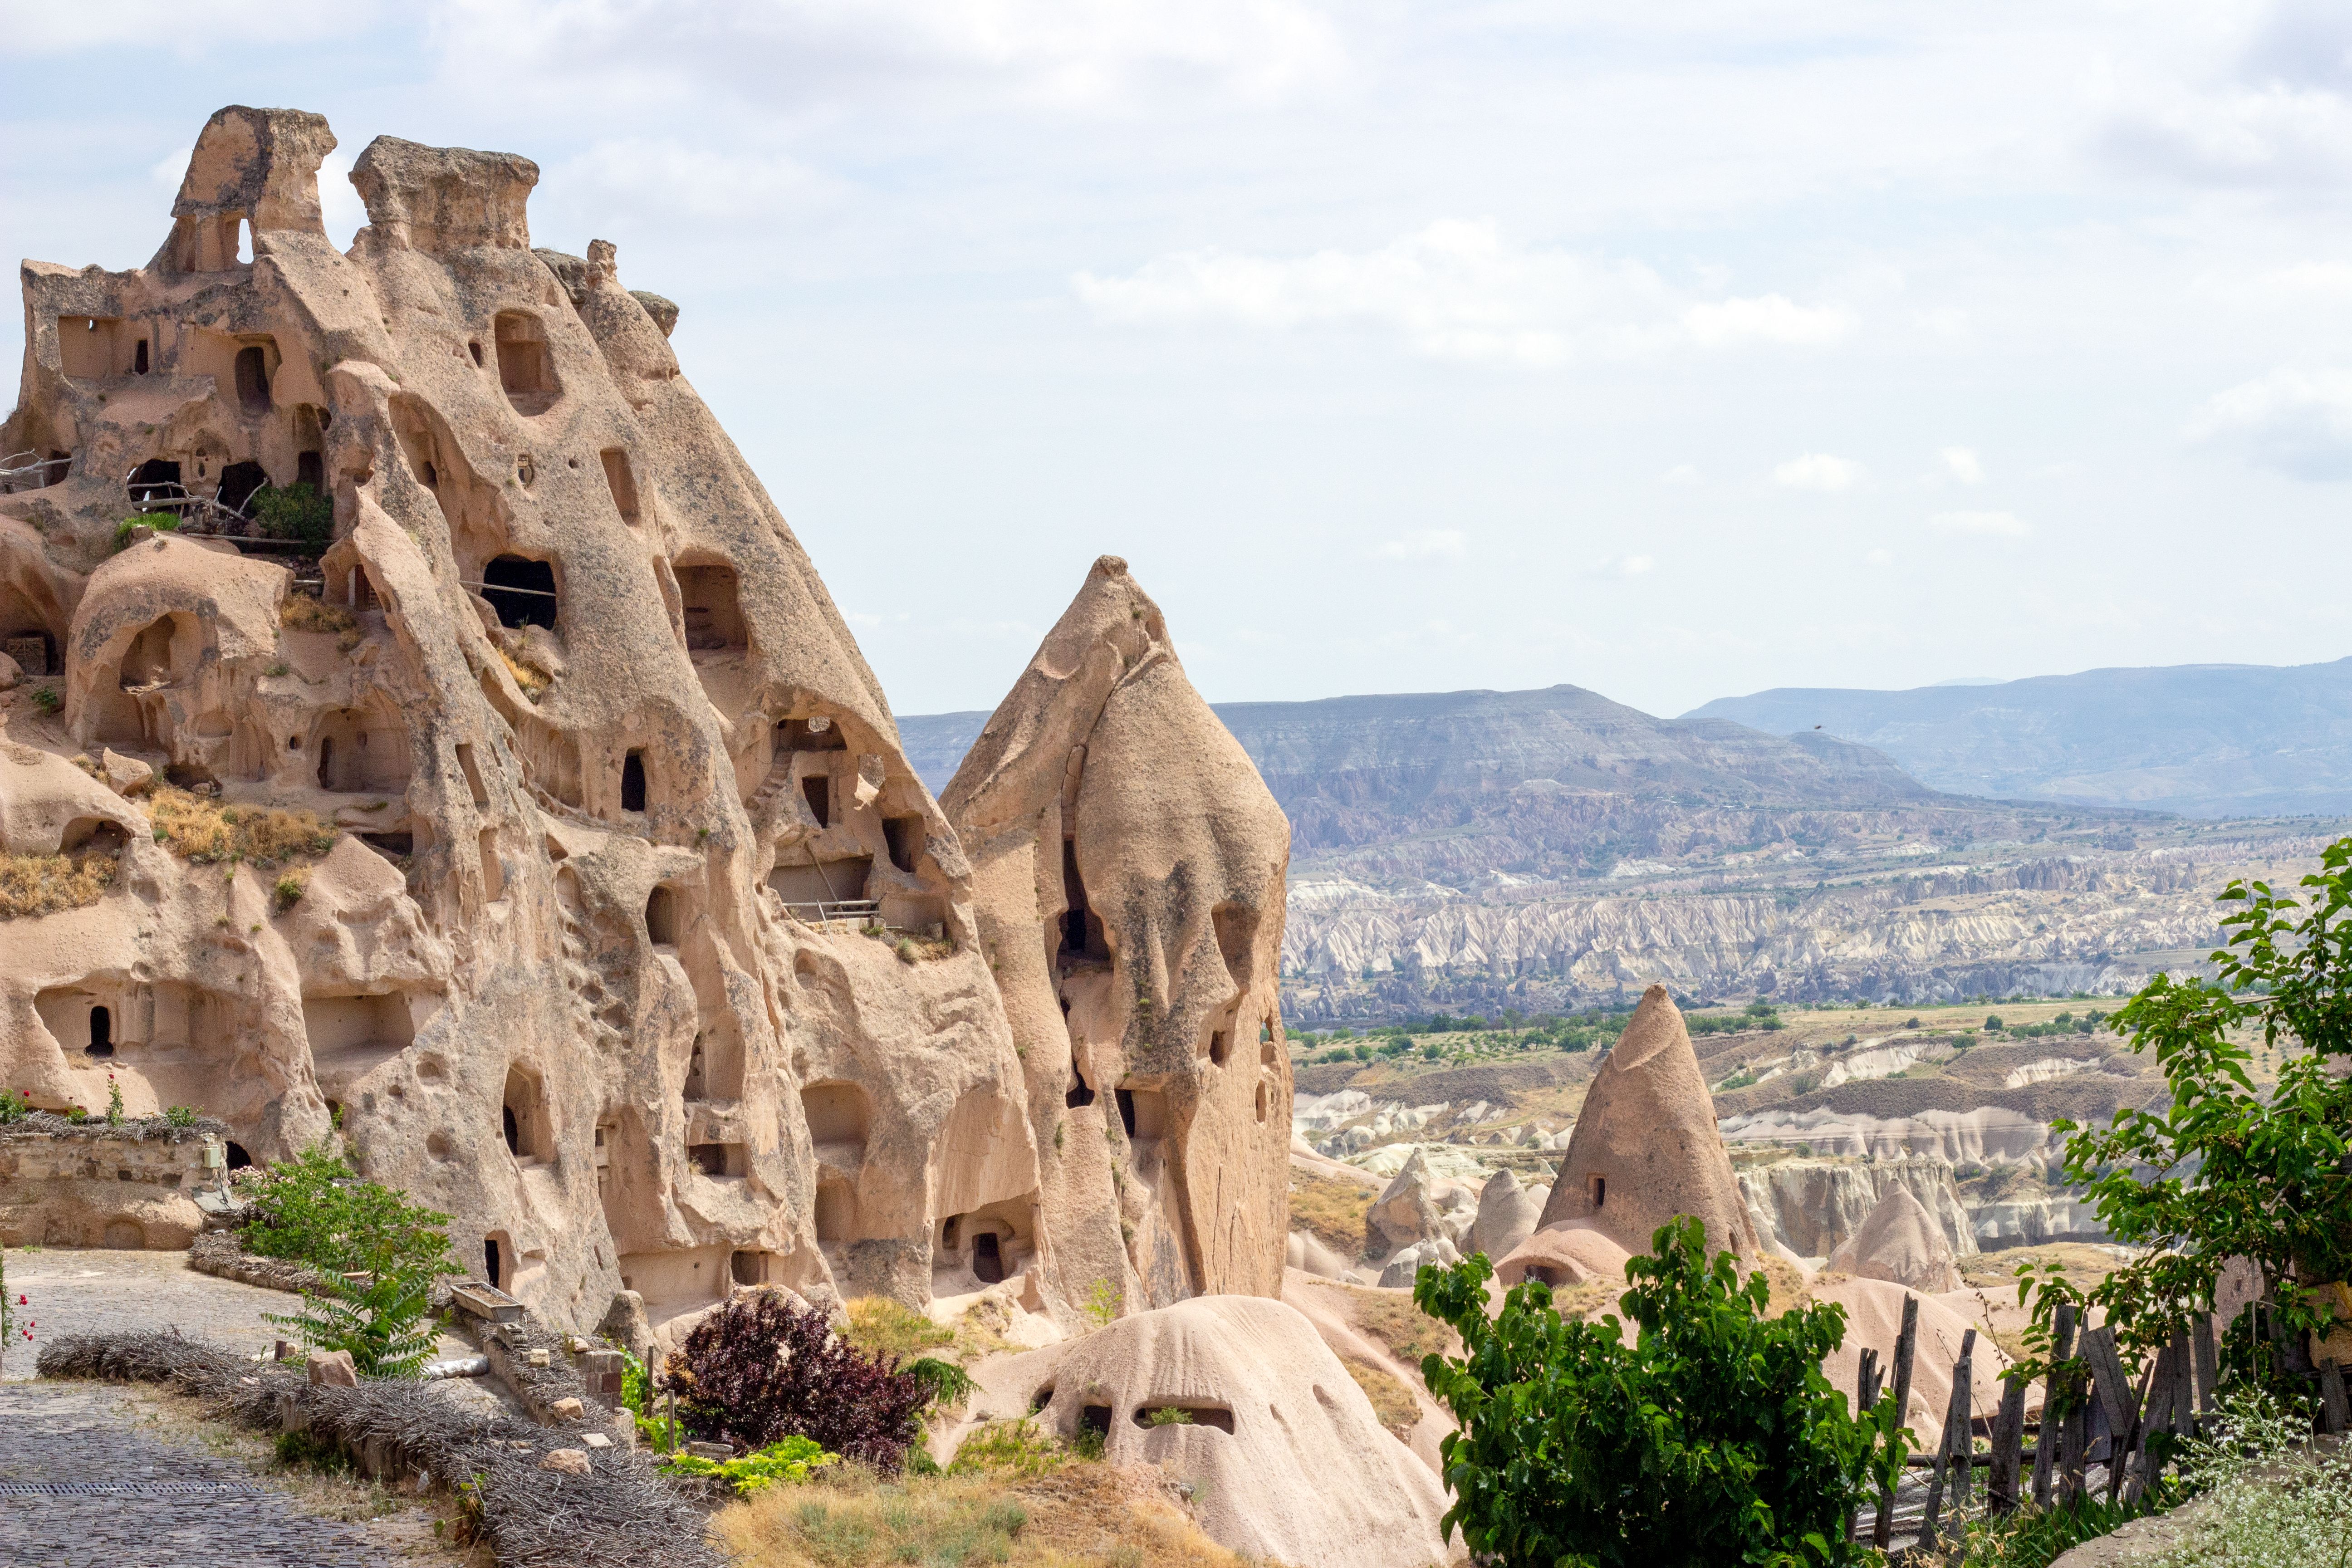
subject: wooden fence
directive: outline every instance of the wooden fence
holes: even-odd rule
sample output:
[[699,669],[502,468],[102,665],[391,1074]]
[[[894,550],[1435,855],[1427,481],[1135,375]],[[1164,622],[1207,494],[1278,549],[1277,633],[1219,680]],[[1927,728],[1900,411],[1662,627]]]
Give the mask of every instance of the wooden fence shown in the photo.
[[[1898,1533],[1915,1536],[1915,1550],[1931,1549],[1940,1538],[1948,1506],[1956,1519],[1966,1509],[1975,1468],[1983,1466],[1986,1508],[1995,1516],[2012,1512],[2026,1500],[2043,1509],[2103,1490],[2108,1501],[2138,1500],[2160,1475],[2171,1445],[2154,1441],[2163,1435],[2184,1443],[2212,1417],[2221,1377],[2221,1359],[2211,1318],[2201,1315],[2160,1349],[2136,1378],[2123,1360],[2110,1327],[2080,1332],[2074,1308],[2061,1304],[2055,1315],[2053,1361],[2065,1366],[2055,1397],[2045,1392],[2045,1409],[2063,1405],[2065,1413],[2029,1427],[2025,1414],[2026,1381],[2011,1375],[1990,1421],[1989,1453],[1977,1454],[1972,1378],[1977,1331],[1967,1331],[1955,1367],[1941,1440],[1932,1455],[1913,1455],[1907,1467],[1927,1471],[1924,1483],[1907,1475],[1855,1523],[1854,1536],[1889,1550]],[[1918,1297],[1908,1295],[1890,1368],[1898,1410],[1908,1410],[1917,1339]],[[2316,1371],[2321,1425],[2331,1434],[2352,1429],[2344,1367],[2330,1364]],[[1867,1409],[1885,1389],[1887,1371],[1874,1347],[1861,1351],[1857,1408]],[[2284,1354],[2287,1343],[2273,1315],[2262,1313],[2254,1332],[2269,1319],[2268,1336]]]

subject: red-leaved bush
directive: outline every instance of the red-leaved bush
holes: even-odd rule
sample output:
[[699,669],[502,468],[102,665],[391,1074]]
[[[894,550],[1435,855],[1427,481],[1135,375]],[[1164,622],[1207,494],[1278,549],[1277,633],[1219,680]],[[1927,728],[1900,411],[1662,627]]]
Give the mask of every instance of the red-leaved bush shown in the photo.
[[697,1440],[730,1442],[740,1451],[757,1450],[789,1436],[803,1436],[845,1458],[896,1472],[920,1431],[918,1417],[931,1397],[929,1388],[915,1375],[896,1372],[897,1357],[867,1356],[835,1336],[824,1312],[795,1304],[777,1291],[740,1295],[704,1319],[664,1363],[662,1385],[676,1392],[679,1424]]

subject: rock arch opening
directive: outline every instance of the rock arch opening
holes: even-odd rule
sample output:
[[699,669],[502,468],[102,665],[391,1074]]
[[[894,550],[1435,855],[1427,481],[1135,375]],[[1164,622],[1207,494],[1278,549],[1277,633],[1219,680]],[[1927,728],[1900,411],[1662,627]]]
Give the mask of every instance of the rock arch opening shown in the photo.
[[1058,956],[1065,963],[1108,962],[1109,952],[1102,919],[1092,910],[1079,868],[1074,837],[1063,838],[1063,883],[1066,908],[1061,918],[1061,936]]
[[366,707],[331,710],[320,715],[314,726],[310,751],[316,761],[314,772],[318,788],[333,793],[405,792],[411,774],[410,745],[405,725],[393,710],[372,702]]
[[553,1151],[552,1131],[538,1077],[520,1066],[509,1067],[502,1096],[501,1131],[508,1149],[519,1160],[532,1164],[551,1158]]
[[649,941],[657,947],[675,947],[677,941],[678,919],[677,912],[678,894],[667,885],[657,885],[650,890],[645,909],[645,921]]
[[561,387],[549,349],[544,323],[537,317],[525,312],[504,311],[495,317],[493,333],[501,388],[517,413],[530,416],[545,413],[561,396]]
[[481,596],[490,606],[503,627],[518,630],[535,626],[552,630],[557,627],[561,601],[555,572],[551,563],[503,553],[488,562],[483,568]]
[[643,750],[632,749],[625,753],[620,775],[620,803],[622,811],[640,814],[646,811],[647,796],[646,773]]
[[680,594],[687,645],[690,652],[705,652],[744,648],[748,642],[740,610],[738,574],[730,563],[709,555],[692,554],[678,558],[673,568]]
[[92,1058],[111,1058],[115,1053],[112,1027],[112,1016],[110,1008],[103,1005],[91,1006],[89,1016],[89,1036],[84,1053]]
[[604,448],[599,455],[607,483],[617,510],[625,523],[635,527],[641,522],[640,499],[631,463],[625,451],[620,447]]
[[234,359],[234,380],[239,410],[248,416],[267,416],[273,407],[267,349],[260,344],[248,344],[238,349]]

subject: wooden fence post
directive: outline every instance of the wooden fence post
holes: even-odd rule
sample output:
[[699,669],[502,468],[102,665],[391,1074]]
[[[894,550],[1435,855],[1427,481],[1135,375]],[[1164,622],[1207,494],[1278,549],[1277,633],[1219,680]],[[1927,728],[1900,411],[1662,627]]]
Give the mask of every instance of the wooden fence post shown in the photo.
[[2194,1318],[2190,1338],[2195,1376],[2195,1414],[2190,1421],[2192,1433],[2198,1424],[2196,1417],[2209,1415],[2214,1411],[2219,1376],[2214,1321],[2210,1314],[2199,1314]]
[[[2053,1499],[2052,1476],[2057,1468],[2068,1420],[2054,1414],[2063,1402],[2067,1380],[2054,1372],[2044,1379],[2044,1400],[2037,1437],[2032,1485],[2033,1503],[2038,1510],[2050,1508]],[[2072,1357],[2075,1330],[2075,1313],[2072,1304],[2061,1302],[2055,1310],[2051,1357],[2053,1368]]]
[[2169,1429],[2176,1403],[2176,1384],[2181,1374],[2181,1357],[2176,1342],[2168,1342],[2159,1348],[2142,1389],[2135,1441],[2131,1444],[2131,1472],[2126,1479],[2123,1496],[2135,1502],[2154,1484],[2147,1446],[2153,1434]]
[[1961,1352],[1953,1372],[1952,1390],[1928,1489],[1919,1545],[1925,1549],[1937,1540],[1948,1465],[1955,1468],[1953,1496],[1956,1514],[1964,1511],[1972,1445],[1972,1352],[1978,1333],[1971,1328],[1965,1332]]
[[2112,1325],[2084,1333],[2083,1341],[2084,1358],[2090,1363],[2095,1393],[2109,1432],[2108,1458],[2109,1475],[2108,1498],[2112,1503],[2120,1486],[2127,1451],[2136,1433],[2138,1398],[2122,1364]]
[[[1919,1298],[1906,1291],[1901,1327],[1895,1352],[1894,1387],[1899,1427],[1906,1423],[1916,1352]],[[1874,1543],[1883,1551],[1891,1543],[1895,1495],[1895,1489],[1889,1486],[1881,1492],[1874,1529]]]
[[2004,1379],[2004,1392],[1993,1430],[1988,1468],[1988,1504],[1990,1512],[2004,1515],[2013,1512],[2019,1505],[2019,1479],[2021,1468],[2024,1404],[2026,1393],[2025,1379],[2012,1373]]
[[2320,1381],[2323,1424],[2326,1431],[2332,1434],[2342,1434],[2352,1425],[2352,1401],[2348,1401],[2345,1371],[2340,1363],[2330,1363],[2321,1369]]

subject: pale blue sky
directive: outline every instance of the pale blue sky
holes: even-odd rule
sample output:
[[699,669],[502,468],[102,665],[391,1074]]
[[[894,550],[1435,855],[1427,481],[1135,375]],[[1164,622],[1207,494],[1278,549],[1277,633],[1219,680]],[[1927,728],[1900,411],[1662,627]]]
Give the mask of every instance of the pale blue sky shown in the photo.
[[[375,134],[519,152],[541,163],[533,238],[565,250],[616,241],[624,281],[680,301],[679,353],[807,544],[901,712],[992,706],[1099,552],[1123,553],[1167,610],[1194,680],[1216,700],[1571,681],[1661,713],[1774,684],[1898,686],[2118,664],[2319,660],[2352,652],[2352,14],[2340,5],[1324,5],[1306,0],[667,3],[488,0],[289,6],[205,0],[71,6],[0,0],[12,58],[0,112],[0,250],[69,264],[138,265],[159,243],[186,146],[212,110],[236,100],[324,111],[351,158]],[[331,176],[331,230],[347,239],[358,203]]]

